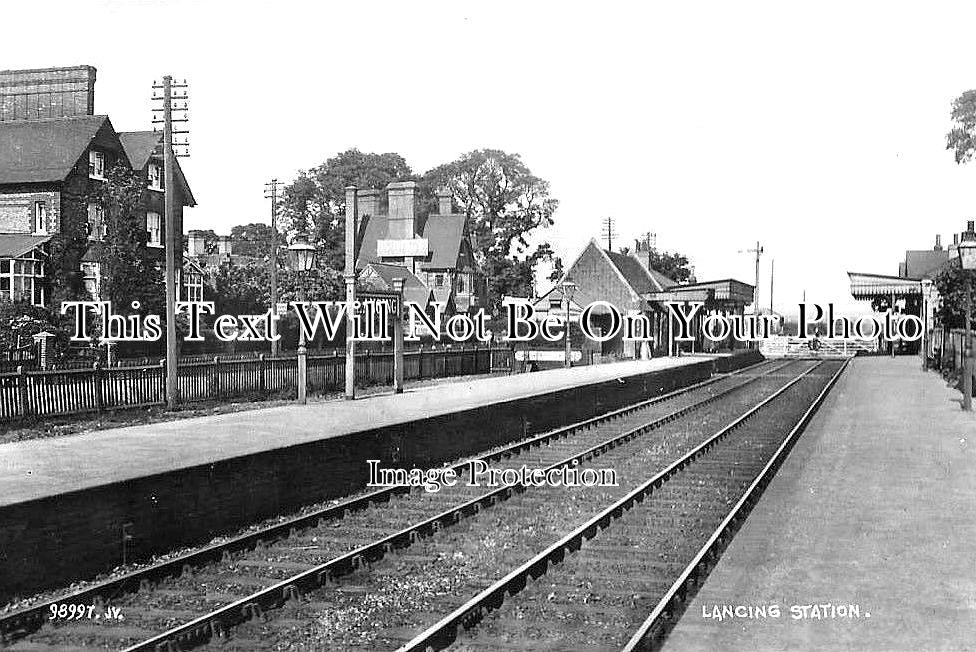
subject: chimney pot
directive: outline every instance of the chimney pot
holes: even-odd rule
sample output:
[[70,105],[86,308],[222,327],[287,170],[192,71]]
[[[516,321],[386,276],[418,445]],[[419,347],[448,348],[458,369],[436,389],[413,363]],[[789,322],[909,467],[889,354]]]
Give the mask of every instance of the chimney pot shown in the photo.
[[972,220],[968,220],[970,221],[967,221],[967,232],[971,232],[976,231],[976,227],[973,226],[976,225],[976,221]]
[[941,236],[942,235],[938,234],[936,236],[934,250],[937,251],[941,251],[942,249],[941,240]]
[[953,246],[957,246],[959,241],[959,234],[954,232],[953,237]]

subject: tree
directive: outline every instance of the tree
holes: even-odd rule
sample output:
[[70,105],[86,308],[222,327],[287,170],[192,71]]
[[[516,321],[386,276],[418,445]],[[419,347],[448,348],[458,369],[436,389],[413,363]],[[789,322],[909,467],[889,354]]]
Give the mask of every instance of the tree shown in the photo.
[[949,328],[964,328],[967,293],[976,291],[976,281],[973,274],[961,268],[957,260],[947,262],[935,277],[934,282],[941,298],[941,304],[936,312],[943,325]]
[[971,160],[976,149],[976,90],[968,90],[954,100],[952,104],[951,115],[953,126],[948,133],[946,139],[946,149],[953,151],[956,163],[964,163]]
[[[645,264],[650,263],[650,267],[679,283],[695,282],[692,269],[686,256],[676,252],[661,252],[656,249],[651,249],[648,262],[648,254],[643,251],[637,254]],[[627,255],[632,251],[630,247],[624,246],[619,249],[619,253]]]
[[270,225],[259,222],[235,226],[231,229],[230,236],[234,246],[234,254],[264,258],[270,256],[273,240],[272,229]]
[[107,173],[105,182],[99,184],[90,196],[103,208],[104,228],[100,258],[101,292],[104,298],[111,301],[122,310],[129,310],[133,300],[140,303],[139,312],[143,314],[165,314],[163,276],[160,266],[146,257],[145,247],[147,235],[145,222],[138,209],[146,186],[145,180],[128,168],[116,165]]
[[557,200],[551,197],[548,182],[532,174],[518,154],[509,154],[501,150],[483,149],[463,154],[456,160],[428,171],[421,180],[421,195],[429,203],[437,188],[446,188],[451,191],[455,205],[468,217],[468,229],[473,238],[476,258],[488,280],[488,303],[492,310],[498,309],[503,295],[527,295],[531,293],[535,267],[540,261],[552,259],[552,250],[547,242],[532,247],[529,240],[536,230],[553,224],[552,217],[558,205]]
[[412,179],[412,171],[403,157],[395,153],[363,153],[356,149],[350,149],[307,171],[301,171],[296,179],[283,190],[279,212],[282,228],[288,233],[307,231],[318,248],[322,265],[338,270],[344,267],[345,209],[345,187],[351,184],[361,189],[382,189],[392,182]]

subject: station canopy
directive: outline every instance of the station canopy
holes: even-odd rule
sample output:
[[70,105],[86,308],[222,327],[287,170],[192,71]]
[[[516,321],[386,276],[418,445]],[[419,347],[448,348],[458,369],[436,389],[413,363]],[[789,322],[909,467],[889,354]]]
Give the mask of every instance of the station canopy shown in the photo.
[[900,277],[876,274],[848,272],[850,283],[851,294],[854,298],[869,300],[880,297],[902,297],[922,294],[922,279]]

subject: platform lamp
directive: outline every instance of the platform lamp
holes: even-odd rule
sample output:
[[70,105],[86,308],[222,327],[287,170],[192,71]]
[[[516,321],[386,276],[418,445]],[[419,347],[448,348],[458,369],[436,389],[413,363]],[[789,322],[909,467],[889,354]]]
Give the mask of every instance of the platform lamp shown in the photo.
[[964,271],[964,279],[966,286],[965,321],[966,341],[963,353],[963,410],[972,411],[972,370],[973,340],[971,327],[972,307],[972,289],[971,285],[972,271],[976,269],[976,229],[974,229],[974,221],[970,220],[967,224],[967,230],[963,233],[957,249],[961,267]]
[[[296,235],[293,241],[288,247],[289,262],[291,268],[299,273],[298,294],[299,302],[303,303],[307,300],[305,284],[308,271],[313,267],[315,255],[315,247],[308,242],[308,236],[303,233]],[[307,349],[304,331],[299,323],[298,368],[297,391],[299,404],[307,404]]]
[[566,323],[564,335],[565,347],[564,367],[569,368],[572,366],[571,352],[570,326],[570,311],[572,298],[577,288],[576,284],[565,279],[560,285],[565,302],[565,313]]

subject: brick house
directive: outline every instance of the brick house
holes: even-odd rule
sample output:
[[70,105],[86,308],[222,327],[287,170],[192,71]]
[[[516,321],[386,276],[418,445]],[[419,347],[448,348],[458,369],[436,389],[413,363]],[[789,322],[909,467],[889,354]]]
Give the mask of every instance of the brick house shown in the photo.
[[447,314],[473,312],[485,305],[484,282],[477,267],[467,227],[465,215],[454,213],[450,191],[437,192],[438,210],[424,218],[416,212],[416,182],[394,182],[387,186],[388,207],[385,212],[381,210],[381,191],[371,189],[359,190],[353,195],[360,221],[357,242],[357,270],[364,283],[376,289],[392,290],[392,278],[403,277],[409,301],[425,299],[424,308],[432,301],[444,303]]
[[[150,181],[135,218],[145,224],[147,237],[143,244],[146,257],[161,264],[163,259],[162,238],[166,228],[163,219],[160,157],[154,152],[160,136],[151,132],[118,133],[106,115],[92,115],[94,69],[89,67],[32,71],[0,71],[0,198],[0,299],[49,307],[68,297],[100,297],[101,245],[104,235],[104,210],[92,197],[99,184],[104,183],[105,175],[116,163],[137,170]],[[195,203],[183,174],[178,170],[177,231],[182,233],[182,209]]]

